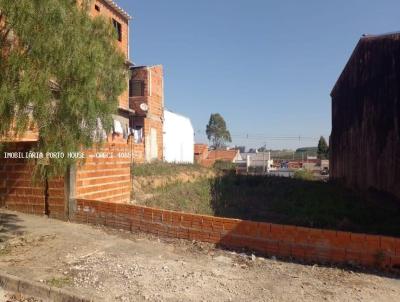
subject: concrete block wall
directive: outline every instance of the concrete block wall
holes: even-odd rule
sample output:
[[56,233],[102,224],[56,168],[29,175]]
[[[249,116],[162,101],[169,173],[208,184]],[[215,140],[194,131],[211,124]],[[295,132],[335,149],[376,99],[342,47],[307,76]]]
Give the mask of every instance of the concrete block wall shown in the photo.
[[192,214],[177,212],[132,205],[126,205],[78,199],[73,220],[77,222],[104,225],[109,227],[131,231],[142,231],[161,236],[208,242],[231,248],[247,248],[264,254],[319,263],[346,263],[359,264],[370,267],[387,268],[400,268],[400,239],[391,237],[360,234],[329,230],[325,230],[274,224]]

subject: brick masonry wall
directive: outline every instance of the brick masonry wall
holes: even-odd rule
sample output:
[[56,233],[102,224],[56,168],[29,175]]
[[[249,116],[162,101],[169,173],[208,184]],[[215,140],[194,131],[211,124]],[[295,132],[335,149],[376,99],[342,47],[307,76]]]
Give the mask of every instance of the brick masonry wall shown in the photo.
[[[155,129],[157,137],[157,160],[163,160],[163,126],[164,104],[163,77],[163,68],[160,64],[155,66],[149,66],[134,68],[132,74],[132,79],[136,80],[140,80],[144,82],[144,96],[140,96],[130,97],[130,108],[134,110],[140,116],[144,116],[144,147],[145,161],[151,161],[150,141],[150,133],[152,128]],[[141,103],[146,103],[148,106],[148,112],[143,112],[140,107]]]
[[194,147],[194,158],[196,163],[200,163],[205,160],[207,159],[209,151],[208,149],[208,145],[206,144],[195,144]]
[[[128,33],[129,21],[123,16],[113,8],[105,1],[101,0],[96,1],[91,1],[93,2],[90,8],[90,16],[98,16],[100,15],[108,19],[114,19],[121,24],[122,41],[116,41],[118,47],[125,55],[127,60],[130,57],[128,52],[129,46],[129,38]],[[100,8],[100,12],[95,9],[95,4]]]
[[[41,215],[45,214],[45,186],[43,182],[34,182],[32,178],[33,165],[27,161],[22,159],[6,159],[2,158],[0,161],[0,205],[9,209],[31,214]],[[66,214],[64,183],[64,178],[60,177],[52,180],[48,183],[49,188],[48,193],[48,212],[50,217],[64,219]]]
[[[60,177],[49,180],[48,185],[48,189],[47,206],[46,202],[45,184],[42,182],[34,182],[32,178],[33,163],[23,159],[8,159],[0,158],[0,207],[4,207],[9,209],[31,214],[42,215],[47,212],[50,217],[64,219],[68,218],[68,207],[67,196],[68,186],[63,177]],[[130,150],[128,143],[122,141],[116,142],[109,142],[102,148],[97,151],[93,150],[86,151],[86,156],[107,154],[113,158],[101,158],[103,157],[89,158],[76,168],[75,183],[75,197],[86,198],[90,198],[103,201],[110,201],[120,203],[126,203],[130,201],[131,183],[131,178],[130,169],[132,160],[129,156]],[[26,151],[25,144],[15,144],[9,147],[13,151]],[[120,152],[123,156],[119,156]]]
[[183,213],[132,205],[126,205],[78,199],[74,221],[83,223],[98,224],[125,230],[146,232],[161,236],[208,242],[231,248],[247,248],[265,254],[286,258],[290,257],[308,262],[327,263],[350,263],[359,264],[371,267],[400,267],[400,239],[390,237],[370,235],[328,230],[315,229],[285,225],[247,221]]
[[45,202],[44,187],[42,183],[33,184],[32,179],[32,166],[22,160],[10,159],[0,159],[0,204],[10,209],[32,214],[44,214],[45,206],[44,208]]
[[[129,144],[122,142],[112,142],[107,144],[99,150],[85,150],[86,160],[82,165],[77,166],[76,173],[76,198],[86,198],[119,203],[124,203],[129,202],[131,189],[131,164],[132,158],[127,155],[131,152]],[[108,155],[104,159],[102,155]]]
[[[115,42],[117,47],[121,50],[127,61],[129,58],[129,21],[117,11],[109,5],[106,1],[99,0],[97,1],[92,1],[90,9],[90,16],[102,16],[110,20],[111,23],[113,18],[114,19],[121,24],[121,29],[122,37],[121,41],[116,40]],[[119,107],[121,108],[128,109],[129,107],[128,78],[127,80],[127,88],[119,98]],[[95,4],[100,8],[100,12],[95,9]]]
[[[145,147],[144,140],[140,143],[132,143],[132,147],[131,148],[133,156],[133,163],[137,164],[141,164],[145,162]],[[129,142],[130,144],[130,141]]]

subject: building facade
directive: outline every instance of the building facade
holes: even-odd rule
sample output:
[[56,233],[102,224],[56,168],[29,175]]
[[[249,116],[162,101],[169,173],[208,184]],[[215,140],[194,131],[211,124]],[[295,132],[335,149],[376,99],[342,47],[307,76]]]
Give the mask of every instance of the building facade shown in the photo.
[[[108,136],[107,141],[101,149],[83,150],[86,157],[85,161],[69,168],[68,172],[63,176],[43,182],[36,182],[32,181],[33,162],[28,160],[2,157],[0,159],[0,205],[7,208],[34,214],[45,214],[52,217],[63,218],[68,218],[70,202],[77,198],[83,198],[120,203],[126,203],[130,201],[131,185],[131,167],[133,159],[128,156],[120,158],[119,154],[129,154],[131,147],[128,143],[129,133],[129,123],[134,112],[129,105],[129,94],[128,89],[119,98],[118,113],[114,115],[114,132]],[[117,47],[125,55],[127,70],[132,65],[129,60],[129,22],[131,17],[112,0],[98,0],[92,2],[88,12],[93,16],[101,15],[109,20],[113,25],[117,33],[115,42]],[[23,152],[29,150],[38,140],[37,129],[30,127],[23,137],[10,137],[3,141],[4,145],[3,152]],[[97,153],[107,154],[107,157],[97,156]],[[127,78],[127,88],[129,79]]]
[[191,122],[189,118],[183,116],[167,110],[165,110],[164,113],[163,137],[164,151],[164,161],[171,163],[194,163],[194,130]]
[[164,148],[163,143],[164,102],[163,68],[160,64],[156,66],[133,66],[131,69],[131,74],[129,94],[129,103],[130,109],[134,111],[134,115],[131,115],[130,124],[130,128],[133,134],[133,140],[134,158],[136,163],[150,162],[156,160],[164,160],[163,152]]
[[332,91],[332,131],[330,139],[330,174],[333,179],[339,180],[352,188],[364,191],[371,189],[385,192],[400,198],[400,73],[400,33],[395,33],[377,36],[365,36],[361,38]]

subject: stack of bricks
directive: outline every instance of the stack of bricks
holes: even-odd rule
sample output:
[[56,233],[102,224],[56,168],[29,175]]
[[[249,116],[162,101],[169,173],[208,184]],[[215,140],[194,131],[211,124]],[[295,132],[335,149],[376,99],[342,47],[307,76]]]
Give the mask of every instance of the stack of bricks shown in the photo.
[[308,228],[285,225],[248,221],[191,214],[156,209],[133,205],[125,205],[78,199],[77,204],[77,209],[74,220],[79,222],[104,225],[110,227],[132,231],[138,230],[162,236],[207,242],[233,248],[245,248],[268,255],[295,259],[309,262],[326,263],[350,263],[373,267],[400,267],[400,239],[389,237]]

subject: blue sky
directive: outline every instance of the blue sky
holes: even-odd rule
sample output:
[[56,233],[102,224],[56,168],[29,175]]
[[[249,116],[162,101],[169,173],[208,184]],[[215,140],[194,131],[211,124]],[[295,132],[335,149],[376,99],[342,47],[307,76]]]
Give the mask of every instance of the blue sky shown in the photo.
[[[330,92],[361,35],[365,33],[376,34],[400,30],[400,2],[393,0],[372,1],[358,0],[338,0],[332,1],[310,0],[306,1],[232,0],[116,0],[133,17],[130,34],[131,58],[138,65],[163,64],[165,71],[165,102],[168,109],[190,117],[196,132],[196,142],[206,142],[205,127],[212,112],[223,114],[233,138],[232,145],[260,146],[266,143],[268,148],[293,148],[316,145],[316,138],[323,134],[328,139],[331,128]],[[305,137],[299,140],[293,137]]]

